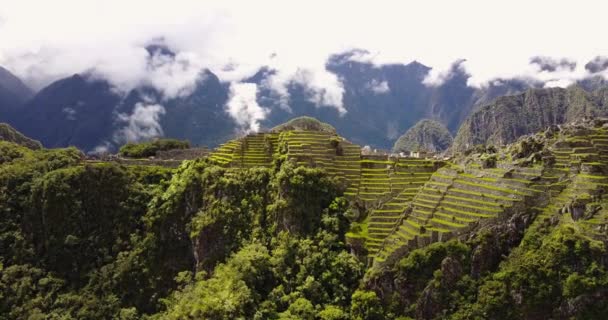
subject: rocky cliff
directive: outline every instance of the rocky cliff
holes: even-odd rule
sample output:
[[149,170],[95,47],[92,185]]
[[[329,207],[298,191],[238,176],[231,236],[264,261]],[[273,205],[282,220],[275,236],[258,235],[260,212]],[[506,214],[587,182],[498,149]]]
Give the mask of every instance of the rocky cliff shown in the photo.
[[478,144],[503,145],[514,141],[521,136],[542,130],[548,126],[562,124],[587,117],[602,116],[608,114],[608,106],[607,102],[608,88],[604,87],[591,92],[586,91],[578,86],[572,86],[568,88],[532,89],[520,94],[500,97],[493,102],[482,107],[467,118],[459,129],[454,142],[454,150],[461,151],[472,147]]

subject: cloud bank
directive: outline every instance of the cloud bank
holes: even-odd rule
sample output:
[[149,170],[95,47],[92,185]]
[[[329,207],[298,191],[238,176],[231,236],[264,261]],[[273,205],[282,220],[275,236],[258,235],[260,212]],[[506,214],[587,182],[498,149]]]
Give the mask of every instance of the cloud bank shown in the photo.
[[[0,10],[0,64],[18,75],[34,88],[39,89],[56,79],[87,70],[110,80],[120,92],[145,84],[159,89],[165,98],[187,95],[199,79],[201,69],[209,69],[223,81],[232,83],[234,104],[226,110],[244,110],[250,123],[243,125],[249,130],[255,128],[263,112],[252,104],[243,107],[243,95],[250,95],[253,90],[250,86],[240,86],[241,81],[251,76],[265,65],[277,71],[260,85],[273,90],[280,98],[281,106],[289,111],[288,86],[294,83],[303,85],[310,94],[310,99],[320,107],[334,107],[341,113],[348,112],[342,103],[343,87],[339,78],[325,68],[329,55],[359,48],[369,50],[350,59],[377,64],[420,62],[433,68],[425,83],[436,86],[449,78],[455,63],[470,75],[469,86],[483,87],[495,79],[519,78],[545,82],[547,86],[565,86],[588,75],[608,76],[608,42],[604,41],[606,2],[586,0],[576,2],[543,0],[535,1],[415,1],[291,1],[269,0],[252,1],[178,0],[168,3],[145,1],[94,0],[90,1],[68,0],[44,1],[3,1]],[[149,52],[146,48],[154,38],[161,40],[176,53]],[[371,88],[381,94],[386,88],[380,82]]]
[[260,121],[264,119],[269,111],[268,109],[260,107],[257,102],[257,85],[252,83],[233,83],[230,88],[230,97],[226,107],[228,112],[236,121],[240,128],[244,133],[257,132],[260,128]]
[[117,115],[119,122],[123,124],[123,127],[116,132],[114,138],[115,141],[121,144],[127,142],[137,142],[163,136],[163,131],[159,121],[161,115],[165,114],[165,108],[161,105],[157,104],[137,103],[131,115],[122,113]]
[[384,94],[389,92],[390,90],[389,86],[387,81],[380,81],[376,79],[372,79],[368,84],[367,87],[368,89],[376,94]]

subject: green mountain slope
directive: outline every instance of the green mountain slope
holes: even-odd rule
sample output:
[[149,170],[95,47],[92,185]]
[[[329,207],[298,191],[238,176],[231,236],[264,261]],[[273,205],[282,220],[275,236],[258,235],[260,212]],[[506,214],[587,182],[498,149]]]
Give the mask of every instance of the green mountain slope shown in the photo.
[[322,132],[335,133],[336,129],[330,125],[322,122],[312,117],[303,116],[292,119],[283,124],[277,126],[271,129],[272,132],[278,132],[291,130],[302,131],[318,131]]
[[177,169],[86,161],[76,149],[32,150],[7,142],[0,143],[5,158],[0,165],[0,313],[6,319],[42,318],[81,319],[531,319],[602,319],[608,311],[608,198],[608,119],[597,118],[565,125],[521,138],[504,148],[480,149],[447,163],[432,160],[361,155],[360,148],[332,132],[293,130],[248,135],[220,146],[206,159],[186,161]]
[[40,142],[31,139],[25,136],[13,128],[9,125],[4,123],[0,123],[0,141],[6,141],[10,142],[27,147],[31,149],[39,149],[43,147]]
[[440,152],[447,149],[451,146],[453,139],[451,135],[445,126],[439,122],[428,119],[423,119],[411,128],[397,140],[393,148],[393,152],[412,151],[423,151]]
[[515,141],[518,137],[542,130],[548,126],[562,124],[586,117],[602,116],[608,114],[608,106],[606,96],[608,91],[606,87],[590,92],[586,91],[578,86],[572,86],[566,89],[559,88],[543,89],[532,89],[520,94],[500,97],[493,102],[481,108],[469,116],[462,124],[454,140],[454,149],[461,151],[479,144],[502,145]]

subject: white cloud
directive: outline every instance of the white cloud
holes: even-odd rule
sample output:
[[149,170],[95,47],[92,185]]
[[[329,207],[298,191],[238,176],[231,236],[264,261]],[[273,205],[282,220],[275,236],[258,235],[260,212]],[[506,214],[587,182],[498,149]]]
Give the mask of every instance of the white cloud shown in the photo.
[[372,79],[367,85],[367,89],[375,93],[376,94],[384,94],[389,92],[390,90],[389,86],[387,81],[380,81],[376,79]]
[[76,113],[77,113],[75,109],[70,107],[66,107],[62,109],[62,112],[65,114],[66,118],[66,119],[71,120],[71,121],[76,120]]
[[161,116],[165,113],[165,109],[162,105],[156,104],[137,103],[131,115],[122,113],[117,115],[119,122],[124,124],[124,126],[114,134],[114,140],[116,143],[135,142],[162,136],[163,132],[162,128],[159,122]]
[[[548,0],[528,1],[430,1],[302,1],[262,0],[258,1],[176,0],[169,5],[161,1],[74,0],[38,1],[34,0],[0,1],[0,63],[23,78],[32,86],[39,88],[55,79],[94,68],[123,90],[145,82],[164,90],[164,95],[173,96],[187,93],[196,79],[200,68],[209,68],[224,81],[237,82],[254,73],[261,65],[270,65],[279,71],[268,84],[285,97],[284,86],[293,81],[311,81],[308,85],[315,103],[331,105],[344,112],[341,97],[343,90],[339,80],[324,69],[328,55],[354,48],[369,49],[369,54],[361,53],[351,59],[377,63],[408,63],[415,60],[431,67],[438,82],[455,61],[466,58],[463,68],[471,74],[470,85],[481,86],[495,78],[527,77],[555,81],[578,78],[587,74],[583,64],[597,56],[608,53],[608,42],[603,40],[608,2],[582,0],[577,2]],[[160,60],[156,68],[149,68],[145,43],[154,38],[163,38],[177,53],[175,61]],[[564,58],[578,62],[575,70],[548,74],[529,63],[533,56]]]
[[259,106],[256,99],[257,91],[257,85],[252,83],[233,83],[230,87],[230,97],[226,106],[226,110],[230,116],[234,118],[243,132],[247,133],[260,131],[260,120],[265,118],[269,110]]
[[573,84],[575,81],[571,79],[554,79],[556,80],[551,80],[547,81],[544,85],[545,88],[559,87],[564,88]]
[[111,145],[109,143],[105,142],[97,146],[90,152],[88,153],[92,154],[96,154],[98,155],[105,154],[109,153],[111,149]]
[[319,106],[334,106],[341,114],[345,114],[346,110],[343,105],[342,100],[344,89],[341,82],[340,82],[335,74],[326,71],[322,72],[316,72],[311,69],[299,69],[291,76],[291,81],[301,85],[308,89],[310,96],[309,100]]
[[143,82],[152,86],[162,92],[164,96],[170,98],[187,96],[193,91],[197,80],[201,80],[203,64],[195,53],[189,52],[180,52],[173,58],[162,55],[154,54],[150,62],[151,66],[148,69],[148,74],[143,78]]

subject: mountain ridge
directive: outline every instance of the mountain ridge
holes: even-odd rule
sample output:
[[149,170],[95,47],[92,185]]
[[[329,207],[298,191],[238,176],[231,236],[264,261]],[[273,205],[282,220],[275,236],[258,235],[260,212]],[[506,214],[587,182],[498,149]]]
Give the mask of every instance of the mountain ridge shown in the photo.
[[[342,103],[345,113],[315,97],[306,83],[295,81],[287,83],[285,97],[274,91],[268,80],[278,72],[268,66],[262,67],[253,75],[241,82],[255,84],[257,88],[255,101],[263,111],[262,118],[248,121],[259,121],[260,130],[268,130],[295,117],[311,116],[331,125],[341,134],[356,143],[386,149],[392,148],[398,137],[422,119],[436,119],[445,124],[452,135],[456,136],[461,126],[471,114],[501,96],[516,94],[530,88],[543,87],[543,83],[524,78],[496,79],[479,88],[469,86],[470,75],[462,66],[462,61],[453,64],[441,84],[430,84],[425,81],[433,69],[418,62],[377,65],[357,59],[358,50],[330,56],[326,63],[326,70],[336,76],[343,88]],[[62,89],[57,84],[65,83],[69,78],[60,79],[39,92],[26,104],[18,106],[21,111],[8,122],[50,147],[74,145],[88,152],[98,149],[116,150],[127,139],[145,139],[155,136],[189,140],[195,145],[216,146],[241,134],[242,128],[235,119],[238,115],[228,114],[227,105],[234,94],[230,82],[225,82],[208,69],[202,71],[191,92],[185,96],[165,97],[162,91],[149,85],[142,85],[119,96],[107,87],[99,87],[97,92],[87,89],[89,98],[77,91],[66,88]],[[161,57],[168,61],[176,58],[176,53],[161,43],[146,47],[150,59]],[[110,116],[78,111],[71,104],[89,99]],[[578,82],[585,90],[594,91],[607,83],[596,75]],[[137,116],[149,116],[143,123]],[[109,82],[95,75],[94,80]],[[87,126],[93,126],[96,130],[86,131]],[[49,95],[52,90],[58,90],[57,94]],[[46,112],[47,119],[38,115]],[[40,132],[34,132],[36,127],[42,128]],[[87,123],[79,126],[79,120]],[[99,124],[95,124],[96,119],[101,119]],[[84,72],[82,77],[89,78]]]
[[454,140],[454,150],[461,151],[479,144],[502,145],[515,141],[518,137],[542,130],[553,125],[559,125],[586,117],[605,116],[608,112],[607,96],[608,86],[589,92],[576,84],[567,88],[531,89],[519,94],[499,97],[491,103],[481,107],[464,121]]

